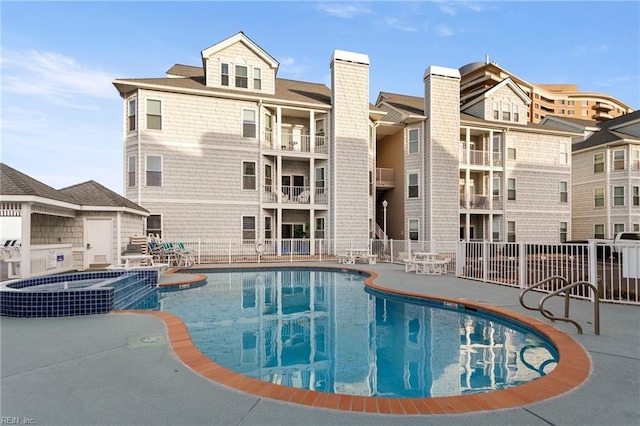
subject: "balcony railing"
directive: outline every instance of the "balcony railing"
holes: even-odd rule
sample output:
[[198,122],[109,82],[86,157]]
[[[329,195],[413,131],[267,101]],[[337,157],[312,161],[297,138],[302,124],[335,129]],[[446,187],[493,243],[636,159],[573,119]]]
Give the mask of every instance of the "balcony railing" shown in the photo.
[[502,161],[502,153],[493,151],[469,150],[469,159],[467,163],[467,154],[465,149],[461,148],[459,151],[459,163],[462,164],[474,165],[487,166],[491,165],[491,156],[493,156],[493,166],[500,166]]
[[[263,140],[263,148],[267,150],[277,151],[311,153],[327,153],[326,137],[322,136],[301,135],[289,133],[281,133],[279,141],[274,132],[269,131],[264,133]],[[311,141],[313,140],[313,147]]]
[[376,168],[376,187],[381,188],[395,188],[395,169],[389,168]]
[[611,111],[615,108],[614,107],[608,104],[600,102],[597,102],[595,106],[595,109],[599,111]]
[[[490,196],[478,194],[474,194],[469,197],[469,204],[467,208],[466,197],[463,195],[460,196],[460,207],[463,208],[475,209],[484,210],[489,210],[491,207],[489,202],[490,200]],[[502,197],[498,196],[493,196],[493,210],[500,210],[503,208],[503,204]]]
[[[311,188],[307,186],[290,186],[288,187],[281,187],[281,203],[290,204],[311,204]],[[265,203],[278,203],[278,196],[277,189],[272,185],[265,185],[262,200]],[[315,188],[315,193],[314,202],[317,204],[327,204],[328,196],[328,190],[325,188]]]

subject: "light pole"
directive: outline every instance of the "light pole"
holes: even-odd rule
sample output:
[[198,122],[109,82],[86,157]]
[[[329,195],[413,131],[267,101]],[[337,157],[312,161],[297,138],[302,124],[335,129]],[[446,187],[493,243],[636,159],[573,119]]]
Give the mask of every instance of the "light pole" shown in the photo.
[[388,202],[384,199],[382,203],[383,209],[383,224],[384,242],[384,246],[386,250],[387,242],[387,210]]

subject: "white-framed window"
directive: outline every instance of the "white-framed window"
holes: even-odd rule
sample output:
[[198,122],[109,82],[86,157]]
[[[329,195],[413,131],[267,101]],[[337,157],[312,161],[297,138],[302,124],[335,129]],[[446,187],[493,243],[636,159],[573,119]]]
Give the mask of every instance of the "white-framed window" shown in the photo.
[[623,186],[617,186],[613,188],[613,205],[616,206],[624,206],[625,204],[625,187]]
[[565,104],[565,100],[561,99],[559,100],[557,100],[557,104],[559,105],[563,105]]
[[576,113],[575,112],[574,110],[568,110],[567,115],[572,116]]
[[569,154],[569,144],[566,142],[560,142],[559,147],[559,163],[562,164],[568,164]]
[[500,190],[500,177],[494,177],[493,179],[492,190],[492,194],[495,200],[499,199],[501,191]]
[[517,159],[516,152],[516,138],[513,136],[506,136],[505,141],[506,139],[507,155],[507,159],[510,160],[514,161]]
[[255,240],[256,236],[256,216],[242,216],[242,240]]
[[162,130],[162,106],[160,100],[151,99],[147,99],[147,129],[156,130]]
[[419,151],[419,133],[418,129],[410,129],[408,132],[408,150],[409,154],[416,153],[420,152]]
[[516,242],[516,222],[514,221],[508,221],[507,224],[507,242]]
[[561,108],[557,110],[558,114],[565,114],[565,110],[562,108]]
[[632,152],[632,162],[631,166],[633,170],[640,170],[640,149],[633,149]]
[[419,239],[419,219],[409,219],[408,222],[408,229],[409,239],[414,241],[418,241]]
[[256,190],[256,162],[242,162],[242,190]]
[[242,109],[242,136],[246,138],[256,138],[256,111],[252,109]]
[[613,227],[614,235],[617,235],[618,233],[626,231],[625,230],[625,225],[623,224],[614,224]]
[[221,86],[229,86],[229,64],[227,63],[221,63]]
[[614,150],[613,153],[613,170],[624,170],[625,168],[625,151],[623,150]]
[[409,173],[408,176],[408,198],[418,198],[419,196],[419,187],[418,180],[419,182],[418,176],[420,176],[416,173]]
[[605,203],[604,190],[604,188],[595,188],[594,191],[594,207],[604,207]]
[[582,116],[588,117],[589,115],[589,111],[587,110],[582,110]]
[[582,102],[582,106],[587,106],[589,105],[589,101],[587,100],[583,100]]
[[129,187],[133,187],[137,186],[136,178],[137,162],[137,156],[133,155],[128,157],[127,176],[127,186]]
[[315,217],[315,238],[320,239],[326,238],[325,237],[325,218],[321,217],[317,217],[316,219]]
[[248,88],[248,67],[244,65],[235,65],[235,88]]
[[516,179],[514,178],[509,178],[507,181],[507,199],[511,201],[517,200],[516,199]]
[[265,216],[264,231],[264,235],[265,239],[271,239],[273,238],[272,229],[272,218],[269,216]]
[[514,104],[513,107],[513,121],[518,122],[519,122],[519,108],[517,104]]
[[633,206],[640,206],[640,187],[638,186],[633,186],[632,189],[632,198]]
[[262,83],[261,69],[259,68],[254,68],[253,71],[253,88],[256,90],[261,90],[261,81]]
[[508,99],[506,99],[502,102],[501,106],[501,110],[502,120],[505,121],[510,121],[511,119],[511,105]]
[[273,184],[272,165],[268,164],[264,164],[264,179],[265,189],[264,187],[265,192],[269,193],[274,191]]
[[323,191],[325,187],[325,167],[316,167],[315,170],[315,184],[317,192],[321,189],[323,193]]
[[146,218],[145,235],[151,234],[156,235],[160,237],[162,236],[162,216],[158,214],[151,214]]
[[560,242],[565,242],[567,241],[568,233],[568,223],[566,222],[560,222]]
[[559,186],[560,194],[560,202],[563,203],[567,203],[568,201],[568,182],[566,181],[560,181],[560,188]]
[[574,101],[573,100],[569,100],[567,103],[567,105],[572,106],[574,105]]
[[600,173],[604,172],[604,153],[597,153],[593,155],[594,163],[594,173]]
[[147,187],[163,187],[163,160],[162,156],[154,155],[147,155],[145,163],[146,184]]
[[128,131],[135,131],[136,129],[136,122],[137,112],[136,103],[137,105],[136,99],[130,99],[128,102]]
[[500,103],[496,101],[494,101],[493,104],[493,117],[495,120],[499,120],[500,116]]
[[500,233],[501,235],[500,228],[501,224],[499,220],[495,219],[494,219],[492,223],[492,241],[496,242],[501,240],[500,239]]
[[640,232],[640,223],[634,223],[633,226],[633,232]]
[[601,239],[605,238],[604,225],[605,224],[595,224],[594,227],[594,238],[598,238]]

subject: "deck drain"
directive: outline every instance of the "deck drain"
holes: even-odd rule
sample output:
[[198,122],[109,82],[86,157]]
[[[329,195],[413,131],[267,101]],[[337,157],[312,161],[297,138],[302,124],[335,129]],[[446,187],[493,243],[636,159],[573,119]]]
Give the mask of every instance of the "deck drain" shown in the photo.
[[166,339],[162,336],[147,336],[143,337],[129,338],[127,340],[126,347],[129,349],[135,349],[139,348],[146,347],[160,346],[166,344]]

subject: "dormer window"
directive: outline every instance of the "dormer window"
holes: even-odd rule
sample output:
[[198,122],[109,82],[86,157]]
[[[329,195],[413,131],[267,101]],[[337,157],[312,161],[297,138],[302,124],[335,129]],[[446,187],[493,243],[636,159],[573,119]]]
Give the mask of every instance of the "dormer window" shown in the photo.
[[513,119],[515,122],[519,122],[519,115],[518,106],[519,105],[515,104],[513,106]]
[[259,68],[254,68],[253,73],[253,88],[256,90],[260,90],[262,89],[261,84],[261,69]]
[[498,102],[493,102],[493,117],[495,120],[499,120],[500,117],[499,104]]
[[240,65],[236,65],[235,68],[235,87],[240,88],[248,88],[248,69],[246,66]]
[[507,101],[502,101],[502,120],[505,121],[510,121],[511,119],[510,104],[507,99]]
[[225,63],[221,63],[221,85],[224,86],[229,86],[229,64]]

